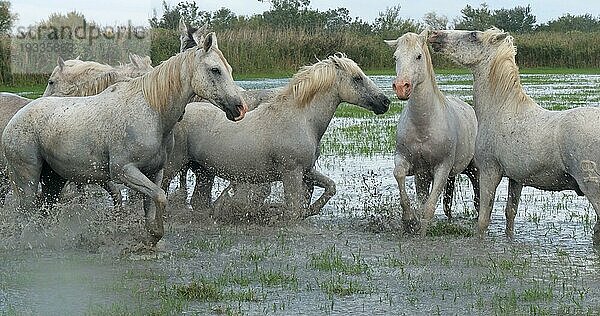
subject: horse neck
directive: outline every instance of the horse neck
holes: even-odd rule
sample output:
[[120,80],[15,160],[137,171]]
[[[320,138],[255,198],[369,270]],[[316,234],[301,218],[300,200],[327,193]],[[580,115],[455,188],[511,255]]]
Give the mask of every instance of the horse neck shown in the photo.
[[173,129],[176,123],[180,121],[185,111],[185,107],[190,101],[190,99],[196,94],[189,83],[186,85],[182,85],[187,87],[182,89],[181,93],[173,95],[172,104],[168,108],[161,112],[161,116],[163,127],[165,131],[169,131]]
[[[317,138],[317,141],[320,141],[326,131],[328,126],[332,119],[338,106],[341,102],[341,98],[335,89],[333,88],[326,91],[317,92],[311,101],[307,104],[300,107],[294,104],[289,104],[295,101],[287,101],[283,107],[276,107],[284,111],[285,115],[291,119],[293,123],[291,124],[303,124],[307,126]],[[275,118],[273,119],[281,120],[282,113],[279,111],[273,111]]]
[[[440,117],[443,116],[443,108],[445,100],[434,81],[435,79],[431,75],[427,75],[428,78],[414,87],[411,96],[406,105],[406,110],[409,118],[415,125],[424,127],[433,124],[439,124]],[[427,129],[423,128],[424,132]]]
[[496,122],[498,117],[507,116],[511,117],[525,110],[529,110],[536,106],[534,102],[526,95],[521,85],[517,84],[511,89],[503,91],[492,87],[492,82],[490,72],[492,60],[490,59],[472,67],[473,77],[473,100],[474,108],[478,120],[483,121],[489,119]]
[[[192,77],[183,74],[191,74],[193,71],[192,66],[187,63],[185,53],[181,53],[166,61],[162,67],[172,67],[174,63],[181,63],[178,73],[175,71],[175,78],[167,78],[158,71],[158,67],[144,76],[134,79],[134,81],[146,79],[144,90],[147,90],[149,95],[161,95],[165,96],[166,104],[153,104],[147,97],[146,100],[160,115],[163,130],[167,133],[171,131],[175,125],[180,119],[184,113],[185,107],[189,101],[195,94],[191,84]],[[168,81],[176,81],[180,81],[180,85],[164,84]],[[166,71],[162,74],[170,72]]]

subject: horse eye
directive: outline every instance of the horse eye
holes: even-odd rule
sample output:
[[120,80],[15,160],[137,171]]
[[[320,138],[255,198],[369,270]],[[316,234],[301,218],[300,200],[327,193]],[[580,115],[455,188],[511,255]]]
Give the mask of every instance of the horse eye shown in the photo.
[[416,59],[419,60],[421,60],[422,56],[422,54],[419,54]]
[[49,85],[53,85],[54,83],[54,81],[53,80],[49,80],[48,83]]
[[220,69],[215,67],[213,67],[212,69],[211,67],[211,72],[216,75],[220,75],[221,73]]
[[477,39],[477,32],[474,31],[470,33],[470,37],[472,41],[476,41]]
[[356,76],[352,78],[354,79],[353,80],[356,82],[361,82],[363,80],[362,76]]

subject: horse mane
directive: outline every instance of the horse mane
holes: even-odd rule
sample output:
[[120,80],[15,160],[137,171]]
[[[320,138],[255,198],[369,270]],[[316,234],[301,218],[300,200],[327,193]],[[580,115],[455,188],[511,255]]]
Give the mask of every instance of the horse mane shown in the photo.
[[[507,100],[502,104],[510,104],[516,107],[525,103],[530,99],[526,94],[521,83],[519,73],[519,69],[516,63],[515,58],[517,52],[513,37],[509,35],[505,39],[501,40],[492,60],[489,72],[489,82],[492,95]],[[483,32],[482,41],[492,46],[492,42],[496,36],[504,32],[496,28],[492,28]]]
[[[420,45],[423,52],[423,56],[425,59],[428,75],[430,76],[433,88],[435,95],[439,98],[443,105],[445,105],[446,96],[441,92],[437,84],[434,70],[432,61],[432,57],[426,40],[421,40],[419,34],[413,33],[406,33],[398,39],[398,46],[401,45],[409,47],[412,47]],[[400,56],[397,55],[398,51],[394,51],[394,56],[397,60]]]
[[111,85],[119,81],[123,81],[127,79],[116,72],[113,67],[105,64],[101,64],[93,61],[67,60],[65,63],[65,70],[69,73],[68,77],[70,82],[76,82],[76,94],[73,96],[88,96],[95,95],[101,92]]
[[90,96],[98,94],[116,82],[125,81],[129,79],[128,77],[123,77],[118,73],[114,71],[103,73],[93,78],[88,79],[82,83],[77,85],[77,96]]
[[312,65],[302,67],[299,72],[294,75],[288,84],[277,95],[273,100],[282,101],[292,99],[297,107],[304,107],[308,105],[319,91],[327,90],[332,86],[336,79],[336,66],[341,68],[351,73],[360,73],[362,72],[356,63],[341,53],[337,53]]
[[[141,90],[145,99],[152,108],[162,113],[167,107],[173,103],[172,96],[181,94],[183,86],[181,75],[182,69],[186,64],[189,69],[192,69],[191,65],[197,49],[188,49],[173,56],[168,59],[142,76],[131,79],[129,87],[133,94]],[[221,51],[214,47],[209,48],[216,53],[221,60],[226,66],[230,67]]]
[[181,73],[183,65],[190,63],[194,56],[196,50],[187,50],[171,57],[147,73],[130,81],[130,87],[134,93],[141,90],[146,100],[150,106],[159,112],[163,112],[172,102],[171,97],[181,93],[182,87]]

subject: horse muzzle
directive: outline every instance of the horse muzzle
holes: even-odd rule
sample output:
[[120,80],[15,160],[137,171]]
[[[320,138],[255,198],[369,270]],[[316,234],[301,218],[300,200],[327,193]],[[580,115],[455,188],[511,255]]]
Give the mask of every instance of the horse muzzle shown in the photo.
[[440,52],[442,49],[443,51],[446,35],[447,34],[440,31],[432,31],[430,37],[429,35],[428,41],[432,46],[432,47],[435,52]]
[[237,121],[238,121],[243,119],[248,111],[248,107],[246,103],[244,101],[242,104],[237,106],[237,109],[239,113],[239,115],[232,120]]
[[378,115],[386,113],[389,109],[391,101],[385,95],[381,94],[382,95],[377,96],[373,106],[371,107],[374,113]]
[[395,92],[398,99],[403,100],[408,100],[410,97],[412,90],[412,84],[407,80],[396,80],[392,83],[392,87]]

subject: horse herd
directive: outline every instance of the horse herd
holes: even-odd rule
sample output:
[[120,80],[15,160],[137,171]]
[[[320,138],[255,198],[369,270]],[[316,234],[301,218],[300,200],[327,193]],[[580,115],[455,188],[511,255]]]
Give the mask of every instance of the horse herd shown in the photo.
[[[219,49],[215,34],[180,23],[182,51],[153,69],[149,59],[130,54],[130,64],[116,67],[78,60],[58,61],[42,98],[31,100],[11,94],[0,94],[3,153],[0,198],[4,199],[10,183],[25,221],[43,206],[51,208],[67,182],[101,185],[110,193],[116,206],[122,202],[118,182],[142,194],[148,243],[154,246],[164,235],[163,219],[167,202],[166,191],[171,180],[180,172],[183,189],[188,168],[197,175],[191,203],[194,210],[221,216],[233,195],[248,197],[251,208],[278,209],[278,216],[286,220],[299,220],[317,214],[336,192],[335,182],[315,169],[320,142],[339,104],[347,102],[381,115],[389,109],[390,101],[354,61],[339,53],[301,69],[284,88],[250,91],[245,91],[234,84],[231,67]],[[494,28],[486,31],[426,30],[419,34],[409,33],[386,43],[393,47],[397,75],[391,86],[399,99],[408,100],[398,122],[394,175],[399,187],[404,230],[426,234],[440,196],[444,191],[444,211],[450,217],[455,177],[464,172],[473,183],[475,207],[479,212],[478,233],[484,234],[489,224],[496,189],[502,177],[509,178],[508,201],[506,207],[506,234],[511,236],[521,191],[524,185],[546,190],[573,190],[586,197],[600,216],[600,175],[596,165],[600,158],[600,109],[585,107],[558,112],[544,110],[524,93],[515,61],[516,48],[510,35]],[[429,46],[473,71],[473,106],[441,93],[436,84]],[[284,203],[275,206],[265,202],[272,181],[283,181]],[[211,193],[216,175],[230,181],[229,187],[213,202]],[[412,204],[406,191],[405,178],[414,174],[417,200]],[[323,193],[312,203],[314,186],[324,188]],[[594,243],[600,242],[600,224],[594,225]]]

